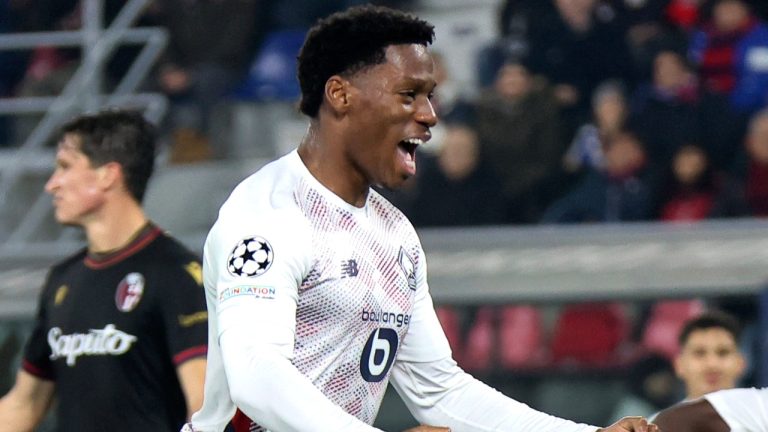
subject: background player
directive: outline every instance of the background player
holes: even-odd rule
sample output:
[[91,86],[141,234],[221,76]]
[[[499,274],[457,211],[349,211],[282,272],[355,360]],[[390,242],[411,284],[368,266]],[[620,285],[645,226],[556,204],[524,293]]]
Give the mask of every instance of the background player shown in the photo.
[[730,315],[717,311],[711,311],[689,321],[684,325],[679,337],[680,351],[674,361],[675,371],[678,377],[683,381],[686,391],[686,400],[692,400],[714,391],[736,387],[738,381],[745,371],[746,362],[739,348],[740,330],[739,323]]
[[0,431],[30,431],[42,420],[56,395],[57,428],[62,431],[178,431],[190,413],[201,405],[207,338],[207,322],[199,261],[179,243],[165,234],[148,220],[140,204],[153,169],[155,150],[154,128],[137,112],[109,111],[78,118],[64,126],[56,157],[56,167],[45,188],[53,197],[56,220],[63,224],[81,226],[85,232],[87,247],[51,268],[41,295],[35,325],[13,388],[0,401]]

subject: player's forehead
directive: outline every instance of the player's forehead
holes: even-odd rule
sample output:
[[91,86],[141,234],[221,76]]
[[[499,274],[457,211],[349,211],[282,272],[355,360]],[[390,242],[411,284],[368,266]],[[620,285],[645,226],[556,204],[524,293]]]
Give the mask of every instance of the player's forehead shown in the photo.
[[721,346],[736,347],[736,342],[732,334],[727,330],[721,327],[710,327],[708,328],[698,329],[691,332],[684,347],[694,348],[723,347]]
[[375,80],[384,80],[398,81],[407,80],[427,83],[433,85],[435,81],[434,74],[434,63],[431,54],[426,46],[419,44],[396,44],[385,47],[385,58],[383,63],[377,64],[363,70],[361,74],[366,76]]

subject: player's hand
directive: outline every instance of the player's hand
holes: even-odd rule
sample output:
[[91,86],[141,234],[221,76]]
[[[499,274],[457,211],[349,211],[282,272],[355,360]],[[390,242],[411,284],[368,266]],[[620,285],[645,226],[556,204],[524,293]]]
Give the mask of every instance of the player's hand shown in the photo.
[[625,417],[607,428],[600,429],[596,432],[661,432],[657,425],[650,423],[644,418],[639,416],[637,417]]
[[446,427],[437,427],[425,425],[420,425],[420,426],[413,428],[411,428],[402,432],[450,432],[450,429]]

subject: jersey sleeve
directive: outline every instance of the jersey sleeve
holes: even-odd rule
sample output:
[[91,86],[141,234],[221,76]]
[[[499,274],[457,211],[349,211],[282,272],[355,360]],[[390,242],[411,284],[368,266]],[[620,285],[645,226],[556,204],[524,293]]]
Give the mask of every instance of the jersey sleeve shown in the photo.
[[216,309],[217,338],[231,398],[237,407],[260,425],[271,430],[292,431],[358,431],[377,430],[350,415],[323,395],[292,363],[299,287],[311,268],[311,232],[303,218],[290,212],[274,211],[268,214],[220,216],[209,237],[205,253],[206,287]]
[[450,347],[437,317],[426,281],[426,267],[422,251],[421,260],[422,264],[417,271],[417,296],[408,332],[403,341],[391,377],[393,386],[416,419],[423,424],[450,427],[452,432],[487,431],[522,432],[526,431],[549,432],[594,432],[597,427],[572,422],[540,412],[508,397],[474,378],[462,370],[451,357]]
[[761,431],[768,430],[768,388],[757,389],[755,388],[747,389],[734,389],[718,391],[704,396],[710,403],[732,431]]
[[50,360],[51,351],[47,339],[47,299],[50,298],[53,275],[53,270],[48,275],[38,300],[37,310],[33,329],[25,347],[24,354],[22,361],[22,368],[28,373],[39,378],[49,380],[54,380],[55,376],[53,366]]
[[162,269],[161,286],[159,292],[159,307],[164,325],[167,345],[172,355],[173,363],[177,366],[190,359],[205,356],[207,351],[207,325],[208,313],[206,309],[205,293],[202,284],[202,270],[200,262],[192,253],[181,255],[169,268]]

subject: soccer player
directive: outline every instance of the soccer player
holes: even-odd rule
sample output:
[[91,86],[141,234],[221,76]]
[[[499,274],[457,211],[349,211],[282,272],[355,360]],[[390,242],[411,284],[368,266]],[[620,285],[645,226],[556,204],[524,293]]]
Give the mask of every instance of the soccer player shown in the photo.
[[62,224],[82,226],[88,246],[52,268],[41,293],[35,325],[24,352],[22,367],[10,392],[0,399],[0,432],[31,431],[44,417],[55,398],[57,430],[85,432],[122,431],[177,431],[202,402],[207,342],[207,318],[199,259],[148,220],[140,204],[154,165],[155,145],[154,128],[138,113],[114,110],[80,117],[65,125],[57,150],[55,170],[45,186],[46,191],[52,195],[56,220]]
[[[430,139],[430,129],[438,122],[431,101],[435,85],[433,62],[427,48],[433,38],[433,27],[420,19],[386,8],[363,6],[340,12],[320,21],[309,32],[298,58],[298,75],[302,91],[300,110],[310,118],[308,133],[297,149],[260,169],[234,189],[207,238],[204,253],[204,280],[210,318],[209,354],[203,408],[194,415],[184,431],[221,432],[238,408],[258,425],[251,430],[292,431],[370,431],[389,381],[421,424],[450,428],[454,431],[596,431],[597,427],[578,424],[541,413],[505,396],[468,375],[456,365],[439,322],[428,290],[425,256],[415,230],[403,214],[370,187],[397,188],[417,171],[416,148]],[[604,432],[657,431],[640,417],[622,419]]]
[[734,389],[722,390],[708,394],[697,400],[678,404],[661,412],[656,419],[656,423],[663,431],[684,432],[763,432],[768,431],[768,388],[752,389]]
[[675,373],[684,383],[686,390],[686,400],[692,400],[714,391],[735,388],[746,367],[746,362],[739,348],[740,329],[739,324],[735,318],[723,312],[711,311],[692,319],[685,324],[679,335],[679,343],[680,351],[674,360]]

